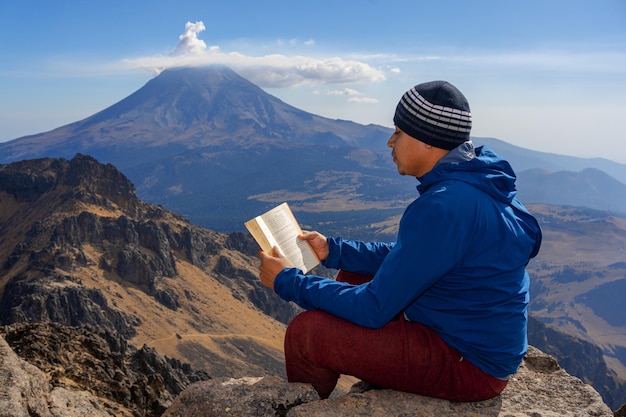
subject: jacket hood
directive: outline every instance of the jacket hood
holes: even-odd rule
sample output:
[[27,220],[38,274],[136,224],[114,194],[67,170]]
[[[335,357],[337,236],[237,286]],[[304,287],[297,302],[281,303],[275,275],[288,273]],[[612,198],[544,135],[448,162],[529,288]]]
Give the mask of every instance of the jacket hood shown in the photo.
[[496,200],[509,203],[513,200],[517,193],[515,184],[516,176],[510,164],[484,145],[475,149],[475,157],[467,161],[446,163],[439,164],[422,177],[418,179],[421,183],[416,187],[421,194],[434,184],[447,180],[455,180],[465,182],[486,193]]

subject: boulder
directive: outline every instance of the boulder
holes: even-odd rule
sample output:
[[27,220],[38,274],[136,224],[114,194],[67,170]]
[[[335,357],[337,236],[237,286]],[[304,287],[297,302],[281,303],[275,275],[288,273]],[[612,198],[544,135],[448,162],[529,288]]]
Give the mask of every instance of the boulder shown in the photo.
[[216,379],[190,385],[176,398],[162,417],[221,417],[276,416],[299,417],[351,417],[360,416],[375,417],[404,416],[441,417],[454,416],[529,417],[599,416],[613,417],[613,413],[594,389],[561,369],[555,359],[534,348],[530,347],[518,373],[512,377],[507,387],[501,395],[487,401],[463,403],[454,402],[390,390],[367,390],[357,389],[357,383],[350,392],[344,395],[333,395],[330,399],[320,400],[312,386],[305,384],[291,384],[273,377],[233,379]]
[[254,416],[262,417],[269,416],[285,415],[291,409],[301,404],[314,402],[320,398],[310,384],[290,384],[276,377],[270,376],[266,377],[246,377],[237,379],[229,378],[218,378],[193,384],[183,391],[161,417],[171,417]]

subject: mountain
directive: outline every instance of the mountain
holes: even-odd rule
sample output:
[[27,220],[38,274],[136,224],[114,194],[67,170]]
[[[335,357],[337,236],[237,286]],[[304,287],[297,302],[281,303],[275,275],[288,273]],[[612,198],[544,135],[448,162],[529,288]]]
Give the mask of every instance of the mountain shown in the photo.
[[624,184],[626,184],[626,164],[616,162],[603,158],[587,158],[575,157],[531,150],[516,146],[495,138],[481,137],[474,137],[473,140],[477,145],[485,145],[491,148],[501,155],[506,155],[511,162],[516,171],[520,172],[533,169],[542,169],[548,172],[556,172],[563,171],[580,172],[587,168],[594,168],[597,170],[603,171]]
[[171,358],[176,358],[211,376],[242,376],[250,373],[283,376],[282,340],[286,322],[299,310],[283,302],[262,286],[258,279],[256,245],[248,235],[240,233],[220,234],[194,226],[181,216],[138,199],[132,183],[111,165],[102,165],[91,157],[79,155],[70,160],[50,159],[27,160],[0,167],[0,324],[6,325],[50,322],[65,326],[91,326],[121,337],[134,346],[148,345]]
[[477,146],[484,145],[489,147],[497,153],[507,158],[515,169],[518,179],[516,184],[519,191],[518,197],[526,203],[539,203],[555,205],[580,206],[615,213],[626,214],[626,164],[621,164],[601,158],[580,158],[528,150],[493,138],[479,138],[472,138]]
[[[379,194],[380,200],[393,201],[385,188],[399,181],[391,175],[396,171],[385,149],[389,129],[374,125],[364,126],[351,122],[324,118],[301,111],[280,101],[225,67],[168,69],[125,99],[86,119],[51,131],[0,144],[0,162],[10,162],[26,158],[59,157],[70,159],[78,152],[88,154],[103,162],[112,163],[126,174],[137,187],[138,193],[145,201],[159,204],[187,216],[197,224],[219,231],[243,230],[242,222],[273,206],[275,198],[284,198],[283,192],[302,194],[325,186],[327,196],[332,189],[343,191],[349,186],[357,191],[364,186]],[[343,196],[327,205],[360,209],[358,195],[347,201]],[[384,204],[367,203],[375,208],[384,208]],[[324,211],[335,211],[338,207],[327,207]]]
[[[221,232],[243,231],[243,222],[283,201],[288,201],[305,227],[322,229],[329,234],[342,234],[364,239],[394,237],[385,233],[387,220],[402,212],[407,202],[415,197],[415,179],[398,176],[385,145],[392,129],[374,125],[362,125],[347,121],[329,119],[305,112],[285,103],[223,66],[184,68],[166,70],[128,97],[91,117],[50,131],[0,144],[0,163],[43,157],[73,158],[76,153],[88,154],[100,161],[114,164],[135,184],[139,198],[182,214],[198,225]],[[608,189],[602,186],[603,178],[578,172],[583,168],[601,169],[626,184],[626,165],[541,153],[513,146],[493,138],[473,138],[478,145],[486,144],[510,160],[520,177],[520,195],[539,203],[583,205],[592,204],[591,208],[606,209],[608,200],[612,211],[626,212],[626,195],[619,186]],[[556,197],[565,193],[558,179],[558,171],[570,171],[571,182],[580,185],[565,199]],[[526,174],[529,169],[545,169]]]
[[205,148],[235,151],[253,147],[279,147],[300,144],[324,146],[362,146],[384,149],[385,143],[377,139],[388,134],[386,128],[374,126],[365,126],[347,121],[331,120],[302,111],[270,95],[226,67],[213,66],[204,68],[182,68],[166,70],[127,98],[85,119],[44,133],[28,136],[2,144],[0,163],[43,157],[61,157],[69,159],[77,153],[87,153],[102,162],[112,162],[120,169],[164,159],[186,151]]
[[531,297],[530,312],[544,323],[561,331],[575,336],[600,347],[610,368],[616,370],[620,377],[626,379],[626,306],[622,299],[626,286],[626,218],[615,216],[606,212],[577,207],[565,207],[541,205],[531,205],[530,209],[536,216],[543,229],[543,242],[539,255],[529,263],[528,270],[531,277]]
[[[78,155],[70,160],[46,158],[20,161],[0,167],[0,294],[0,334],[17,354],[39,368],[32,382],[21,381],[32,387],[18,397],[28,396],[30,409],[46,408],[40,396],[51,396],[67,406],[74,403],[102,404],[116,415],[159,416],[172,398],[194,381],[223,377],[272,376],[284,379],[282,344],[286,324],[300,309],[285,303],[261,285],[257,277],[256,243],[245,233],[217,233],[192,225],[183,216],[138,199],[133,184],[111,164],[101,164],[90,156]],[[559,348],[558,353],[566,357],[575,351],[577,370],[595,369],[595,373],[578,375],[588,383],[605,385],[620,393],[624,386],[604,365],[599,348],[588,349],[574,338],[539,327],[537,340]],[[0,345],[0,390],[4,381],[14,381],[18,372],[12,369],[3,374],[8,349]],[[87,401],[81,391],[98,398]],[[330,273],[318,266],[317,275]],[[345,391],[349,378],[339,387]],[[33,397],[34,389],[43,391]],[[5,397],[0,393],[0,405]]]
[[[194,226],[180,215],[137,199],[134,185],[114,167],[80,154],[70,160],[45,158],[0,165],[0,354],[0,416],[160,416],[175,397],[191,382],[220,377],[240,377],[250,374],[284,378],[283,339],[285,324],[300,310],[282,301],[259,283],[255,242],[245,233],[220,234]],[[28,363],[19,364],[13,351]]]
[[518,197],[526,203],[546,203],[554,205],[575,206],[581,206],[605,211],[609,213],[619,213],[626,214],[626,184],[620,182],[603,171],[593,168],[586,168],[579,172],[563,171],[549,172],[543,169],[531,169],[518,173],[517,185],[519,192]]

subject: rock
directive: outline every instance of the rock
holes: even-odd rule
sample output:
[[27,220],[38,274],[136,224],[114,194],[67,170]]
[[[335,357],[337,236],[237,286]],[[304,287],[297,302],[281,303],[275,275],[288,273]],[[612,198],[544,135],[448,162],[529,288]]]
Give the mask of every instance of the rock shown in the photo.
[[20,201],[34,201],[41,195],[53,189],[57,180],[57,172],[62,162],[58,160],[40,160],[46,164],[43,169],[35,171],[23,168],[29,163],[21,162],[15,163],[0,171],[0,190],[8,193]]
[[161,417],[181,417],[256,416],[260,417],[271,416],[284,416],[289,409],[304,403],[319,400],[317,392],[308,384],[290,384],[275,377],[245,377],[240,379],[218,378],[193,384],[180,394],[174,402]]
[[553,326],[549,326],[530,315],[528,325],[528,339],[530,344],[548,354],[557,358],[560,366],[570,374],[593,386],[612,409],[619,408],[626,399],[626,383],[619,377],[615,371],[607,366],[602,348],[586,340],[566,334]]
[[518,372],[501,395],[487,401],[468,403],[459,403],[390,390],[369,390],[362,393],[355,389],[345,395],[333,396],[326,400],[319,400],[314,389],[309,384],[291,384],[275,378],[250,378],[240,381],[215,380],[190,385],[172,404],[163,417],[281,416],[294,417],[351,417],[360,416],[375,417],[402,416],[442,417],[451,416],[550,417],[563,416],[580,417],[584,416],[613,417],[613,413],[594,389],[561,369],[555,359],[531,346]]
[[86,416],[93,417],[110,417],[114,415],[117,417],[134,417],[132,411],[120,407],[116,404],[95,396],[88,391],[80,390],[72,390],[61,387],[54,387],[48,395],[49,409],[50,415],[57,417],[82,417]]
[[129,410],[105,399],[97,397],[86,390],[57,387],[53,387],[50,380],[50,376],[17,356],[4,339],[0,337],[0,417],[82,417],[86,416],[95,417],[135,417]]
[[157,417],[163,414],[174,398],[190,384],[210,377],[205,373],[192,370],[190,366],[158,354],[155,349],[145,346],[139,349],[129,345],[123,337],[118,334],[91,326],[69,327],[51,323],[36,323],[31,325],[17,324],[0,328],[5,337],[0,337],[0,417],[61,416],[65,417],[80,416],[100,417],[109,416]]
[[37,368],[20,359],[12,350],[3,338],[0,338],[0,417],[28,417],[32,415],[38,415],[44,417],[50,416],[45,399],[48,391],[48,377]]
[[5,324],[39,322],[51,322],[71,326],[77,326],[87,324],[107,328],[129,338],[135,335],[135,320],[130,316],[111,306],[100,290],[87,288],[80,285],[72,277],[61,275],[53,271],[43,279],[35,281],[31,280],[28,274],[19,274],[14,277],[5,285],[0,302],[0,323]]

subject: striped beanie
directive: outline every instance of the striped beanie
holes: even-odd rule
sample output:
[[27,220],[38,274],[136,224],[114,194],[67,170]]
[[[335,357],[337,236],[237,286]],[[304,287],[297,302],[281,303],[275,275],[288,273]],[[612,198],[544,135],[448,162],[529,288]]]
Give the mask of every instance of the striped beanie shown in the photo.
[[450,150],[465,142],[470,140],[471,116],[469,105],[463,94],[451,84],[445,81],[433,81],[417,85],[404,94],[397,106],[394,117],[394,125],[409,135],[423,142],[438,148]]

